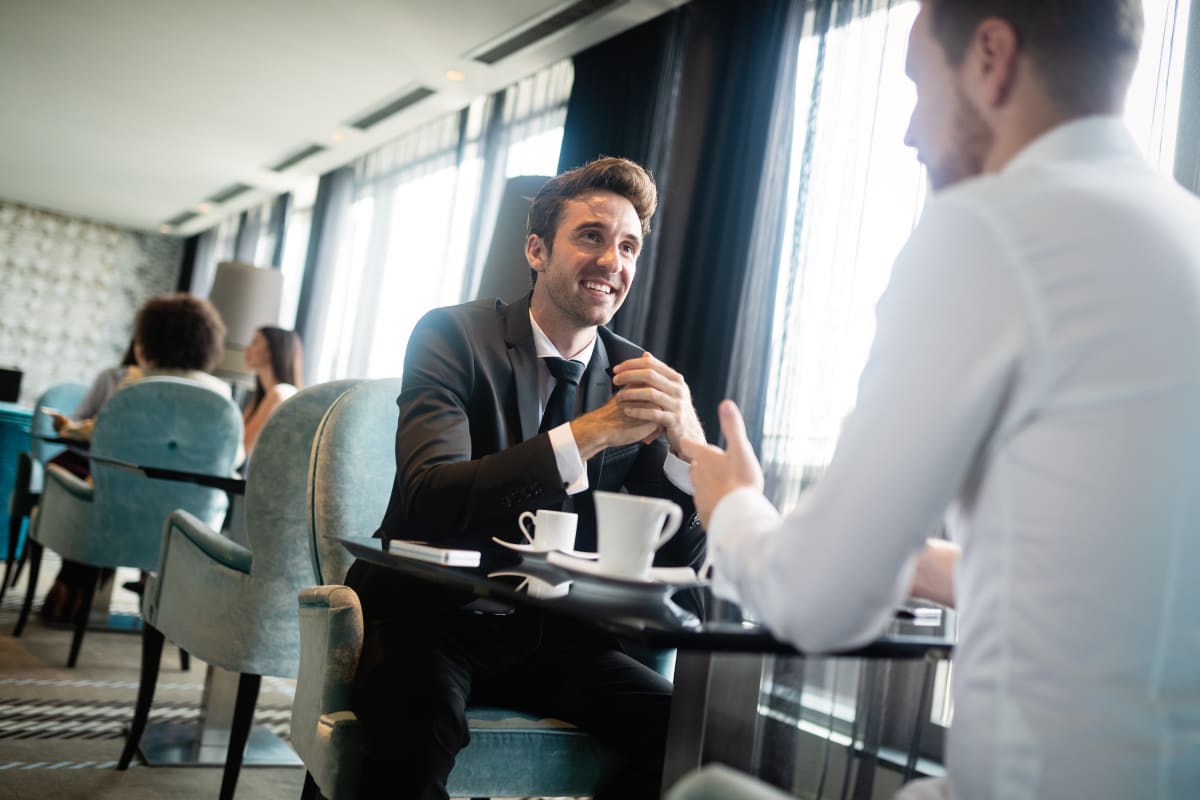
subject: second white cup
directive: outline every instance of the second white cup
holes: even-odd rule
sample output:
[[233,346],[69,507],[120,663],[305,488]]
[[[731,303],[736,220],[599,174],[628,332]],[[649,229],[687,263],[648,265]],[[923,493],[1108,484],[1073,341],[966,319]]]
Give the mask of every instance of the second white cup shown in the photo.
[[[536,512],[524,511],[518,518],[518,525],[527,542],[540,551],[562,550],[569,551],[573,549],[576,536],[577,514],[545,509],[540,509]],[[533,524],[533,533],[528,529],[527,522]]]
[[620,578],[643,579],[649,575],[655,552],[676,533],[682,520],[682,510],[677,504],[664,499],[601,491],[594,491],[597,522],[598,550],[598,570],[604,574]]

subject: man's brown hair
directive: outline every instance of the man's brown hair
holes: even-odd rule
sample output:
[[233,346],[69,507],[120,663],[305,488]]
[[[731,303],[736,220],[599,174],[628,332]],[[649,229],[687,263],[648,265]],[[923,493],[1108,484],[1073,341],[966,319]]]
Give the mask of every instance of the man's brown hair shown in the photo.
[[535,196],[528,215],[527,234],[537,234],[545,243],[547,251],[551,250],[563,206],[566,201],[593,191],[610,191],[627,199],[633,206],[641,223],[643,237],[650,232],[650,220],[656,210],[657,192],[653,178],[642,166],[628,159],[612,157],[601,157],[582,166],[563,173],[547,181]]
[[226,328],[217,310],[209,301],[184,293],[178,293],[153,298],[145,303],[137,314],[134,337],[144,358],[158,368],[210,371],[217,363],[223,351]]
[[924,0],[932,12],[932,30],[952,65],[959,65],[979,24],[985,19],[995,17],[1005,21],[1015,30],[1020,48],[1031,57],[1052,100],[1072,114],[1112,113],[1121,107],[1135,67],[1143,33],[1142,0]]

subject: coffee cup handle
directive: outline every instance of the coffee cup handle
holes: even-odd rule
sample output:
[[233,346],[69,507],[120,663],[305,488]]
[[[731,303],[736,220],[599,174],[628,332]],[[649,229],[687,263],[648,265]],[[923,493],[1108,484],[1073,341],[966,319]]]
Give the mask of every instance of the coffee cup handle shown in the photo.
[[655,550],[660,548],[675,535],[679,528],[682,520],[682,510],[677,504],[668,501],[667,512],[667,520],[663,530],[659,536],[655,546]]
[[525,524],[527,519],[536,525],[535,514],[529,511],[523,511],[518,518],[518,525],[528,543],[531,544],[534,542],[534,538]]

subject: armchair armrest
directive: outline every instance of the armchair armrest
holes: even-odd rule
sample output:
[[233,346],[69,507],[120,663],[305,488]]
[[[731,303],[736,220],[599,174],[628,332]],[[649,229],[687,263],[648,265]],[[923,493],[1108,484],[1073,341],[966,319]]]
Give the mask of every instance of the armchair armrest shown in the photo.
[[250,574],[253,558],[252,551],[215,531],[186,510],[178,509],[168,517],[165,528],[160,571],[165,561],[165,556],[171,538],[176,532],[181,535],[214,561],[228,568],[246,574]]
[[354,678],[362,648],[363,626],[361,607],[357,594],[350,588],[338,585],[303,588],[299,594],[301,657],[291,721],[292,743],[324,796],[334,799],[356,796],[364,733],[359,720],[350,708]]

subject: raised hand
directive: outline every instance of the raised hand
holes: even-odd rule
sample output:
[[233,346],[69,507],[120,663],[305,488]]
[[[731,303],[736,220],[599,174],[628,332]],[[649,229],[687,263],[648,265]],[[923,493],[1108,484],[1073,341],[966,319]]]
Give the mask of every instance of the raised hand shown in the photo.
[[718,408],[721,428],[727,443],[725,450],[697,439],[685,438],[682,443],[683,454],[691,463],[690,477],[693,485],[696,508],[702,523],[707,527],[713,508],[728,494],[737,489],[749,487],[761,491],[763,487],[763,473],[746,434],[744,421],[735,403],[726,399]]

